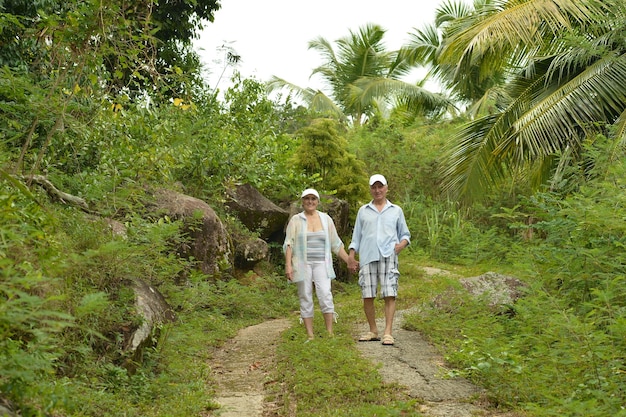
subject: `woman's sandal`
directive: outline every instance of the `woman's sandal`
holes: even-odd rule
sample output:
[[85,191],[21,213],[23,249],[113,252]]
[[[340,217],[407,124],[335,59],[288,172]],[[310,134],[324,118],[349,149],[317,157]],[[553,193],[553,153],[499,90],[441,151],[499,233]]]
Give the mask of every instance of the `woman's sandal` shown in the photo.
[[395,342],[395,341],[392,335],[387,334],[383,336],[382,341],[382,345],[391,346],[393,346]]
[[378,341],[380,340],[377,333],[369,332],[367,332],[367,333],[363,335],[358,339],[360,343],[361,342]]

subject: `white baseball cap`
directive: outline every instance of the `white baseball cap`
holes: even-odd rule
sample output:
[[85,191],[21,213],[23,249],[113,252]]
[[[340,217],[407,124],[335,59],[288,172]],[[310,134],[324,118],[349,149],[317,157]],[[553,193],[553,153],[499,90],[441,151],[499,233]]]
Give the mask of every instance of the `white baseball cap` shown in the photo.
[[380,182],[383,186],[387,185],[387,181],[385,177],[383,175],[379,174],[374,174],[376,175],[372,175],[369,180],[369,184],[370,186],[377,182]]
[[316,197],[319,201],[320,198],[318,192],[314,189],[311,188],[307,189],[302,192],[301,198],[303,198],[308,195],[312,195]]

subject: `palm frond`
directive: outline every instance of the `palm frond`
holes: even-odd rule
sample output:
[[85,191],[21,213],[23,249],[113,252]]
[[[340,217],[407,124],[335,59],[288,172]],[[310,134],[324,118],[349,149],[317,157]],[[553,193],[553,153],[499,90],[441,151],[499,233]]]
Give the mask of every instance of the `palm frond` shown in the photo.
[[529,54],[536,52],[539,47],[546,45],[546,38],[554,37],[572,27],[573,22],[593,22],[603,15],[604,8],[593,0],[522,0],[506,1],[502,0],[494,3],[492,8],[472,16],[473,24],[461,26],[463,29],[449,38],[450,42],[445,45],[439,58],[441,63],[456,64],[459,72],[466,70],[468,65],[488,61],[480,65],[484,68],[495,68],[504,63],[501,57],[517,55],[519,60],[527,59]]
[[314,94],[311,99],[309,108],[313,111],[330,117],[342,121],[346,121],[347,118],[342,109],[331,99],[322,92],[318,90]]
[[621,145],[626,146],[626,107],[618,117],[614,126],[615,132],[614,130],[614,135],[618,141]]
[[441,174],[443,191],[453,198],[473,198],[487,189],[491,188],[505,177],[504,165],[494,163],[493,152],[497,145],[497,137],[491,134],[498,117],[494,115],[489,115],[468,123],[452,138],[451,145],[444,153],[443,158],[446,162],[442,167]]
[[492,186],[514,167],[534,167],[534,185],[544,182],[553,174],[551,170],[566,162],[554,159],[555,155],[570,155],[580,149],[582,138],[596,132],[594,127],[597,122],[614,123],[618,126],[626,105],[626,84],[618,80],[626,79],[626,55],[601,59],[564,84],[547,89],[545,72],[533,79],[519,80],[510,88],[520,90],[508,108],[502,112],[476,120],[461,130],[447,156],[447,168],[443,173],[444,189],[454,195],[459,196]]
[[482,117],[483,115],[496,113],[509,106],[511,102],[511,98],[509,94],[503,86],[497,85],[486,90],[483,96],[474,102],[467,110],[467,114],[473,118]]
[[435,13],[435,24],[438,28],[449,22],[468,16],[474,10],[471,6],[464,2],[452,0],[447,0],[442,3],[437,9]]
[[[554,151],[555,146],[559,148],[575,145],[570,142],[582,134],[584,135],[596,130],[593,126],[599,122],[613,124],[626,106],[626,84],[622,81],[626,79],[626,54],[619,56],[608,56],[587,67],[579,74],[553,91],[549,89],[538,90],[537,99],[526,113],[519,117],[511,127],[513,134],[509,141],[515,141],[517,149],[534,148],[536,153],[548,153]],[[519,155],[523,160],[527,156]],[[551,144],[549,148],[544,145]]]
[[308,43],[308,49],[312,49],[320,53],[326,62],[334,63],[338,62],[335,52],[332,45],[329,41],[322,37],[318,37]]
[[402,81],[383,77],[362,77],[353,84],[350,97],[351,102],[358,103],[365,105],[373,100],[382,98],[389,99],[393,97],[402,97],[408,107],[417,107],[432,110],[445,108],[452,104],[450,100],[441,94],[431,92],[419,86]]
[[428,25],[421,29],[414,29],[414,31],[409,34],[409,41],[400,51],[400,56],[412,64],[433,65],[436,63],[436,59],[441,43],[440,34],[437,27],[433,25]]
[[273,92],[283,90],[287,91],[307,104],[311,103],[316,93],[316,91],[310,88],[303,88],[276,76],[272,76],[269,81],[265,84],[268,92]]

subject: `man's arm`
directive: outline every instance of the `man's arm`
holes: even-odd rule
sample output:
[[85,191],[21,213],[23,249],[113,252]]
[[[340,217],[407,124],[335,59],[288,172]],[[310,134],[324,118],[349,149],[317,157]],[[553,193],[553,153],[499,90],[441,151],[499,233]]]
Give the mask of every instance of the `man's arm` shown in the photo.
[[395,249],[396,255],[410,244],[411,233],[408,228],[402,209],[400,209],[400,213],[397,224],[396,231],[398,237],[399,243],[395,244]]
[[409,241],[406,239],[402,239],[402,241],[396,244],[395,247],[395,253],[398,254],[405,248],[409,245]]

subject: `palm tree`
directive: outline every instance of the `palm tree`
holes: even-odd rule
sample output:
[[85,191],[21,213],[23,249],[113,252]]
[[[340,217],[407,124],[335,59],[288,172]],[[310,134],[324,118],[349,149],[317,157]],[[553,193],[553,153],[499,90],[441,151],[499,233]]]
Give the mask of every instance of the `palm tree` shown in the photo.
[[481,80],[497,77],[504,81],[499,85],[501,100],[495,102],[491,113],[471,121],[459,133],[448,151],[443,176],[444,189],[452,195],[470,197],[498,184],[503,179],[513,174],[519,175],[533,185],[544,184],[580,157],[583,142],[599,133],[624,141],[626,137],[626,3],[621,0],[510,0],[487,2],[485,7],[452,23],[436,55],[437,62],[453,75],[452,80],[462,86],[464,78]]
[[350,31],[349,35],[336,41],[336,50],[328,40],[320,37],[309,42],[309,48],[318,51],[324,59],[324,63],[313,70],[312,75],[320,74],[330,92],[329,96],[320,90],[304,89],[274,76],[268,84],[270,90],[285,88],[305,101],[311,109],[349,121],[358,126],[366,119],[384,111],[392,96],[400,94],[410,100],[417,101],[428,108],[444,107],[449,103],[443,96],[426,91],[419,85],[412,85],[400,80],[412,68],[398,52],[387,51],[383,45],[384,29],[377,25],[367,24],[356,32]]
[[463,72],[458,72],[456,62],[449,63],[441,60],[441,55],[444,48],[444,40],[452,38],[459,32],[472,25],[478,17],[491,10],[493,0],[475,0],[472,5],[462,1],[449,0],[444,2],[436,9],[435,22],[427,25],[421,29],[414,28],[414,32],[410,33],[410,41],[402,48],[401,52],[404,56],[406,61],[416,66],[422,66],[429,69],[426,78],[433,78],[443,86],[460,106],[469,106],[468,115],[474,115],[483,113],[495,102],[499,102],[503,97],[501,87],[504,82],[504,69],[485,71],[481,66],[481,62],[477,61],[465,67]]

